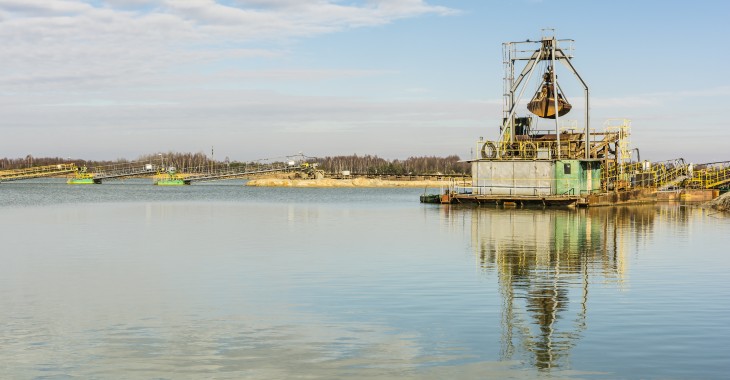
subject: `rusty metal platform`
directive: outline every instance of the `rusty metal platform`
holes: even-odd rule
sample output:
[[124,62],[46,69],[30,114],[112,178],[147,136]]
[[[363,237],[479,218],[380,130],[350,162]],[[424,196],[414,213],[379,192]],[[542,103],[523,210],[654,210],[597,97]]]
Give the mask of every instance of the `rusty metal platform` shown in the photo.
[[501,206],[510,206],[519,207],[532,206],[555,207],[574,207],[582,198],[574,195],[543,195],[539,196],[517,195],[485,195],[463,194],[453,194],[448,196],[449,201],[445,203],[460,203],[491,204]]

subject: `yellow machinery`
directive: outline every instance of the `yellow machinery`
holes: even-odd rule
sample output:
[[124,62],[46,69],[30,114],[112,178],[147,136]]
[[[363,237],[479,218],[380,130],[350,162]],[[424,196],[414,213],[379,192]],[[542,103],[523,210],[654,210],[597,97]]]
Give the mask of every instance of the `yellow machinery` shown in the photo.
[[[513,159],[517,158],[532,159],[597,159],[600,152],[593,148],[589,126],[588,87],[572,64],[572,40],[559,40],[552,36],[544,36],[538,41],[529,40],[503,43],[503,62],[505,67],[503,116],[499,140],[483,146],[480,150],[482,159]],[[577,79],[584,89],[585,103],[585,120],[582,130],[574,128],[567,130],[561,127],[559,118],[567,113],[572,109],[557,81],[556,64],[563,66]],[[554,129],[541,131],[535,130],[532,117],[517,116],[518,107],[523,96],[534,73],[541,71],[541,82],[537,90],[527,104],[527,109],[538,118],[555,120]],[[515,76],[518,63],[523,68],[519,74]]]

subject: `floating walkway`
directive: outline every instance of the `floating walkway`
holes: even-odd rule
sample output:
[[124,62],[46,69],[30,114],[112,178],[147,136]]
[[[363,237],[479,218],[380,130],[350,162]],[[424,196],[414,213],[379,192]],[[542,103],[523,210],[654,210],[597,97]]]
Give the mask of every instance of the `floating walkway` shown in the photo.
[[45,177],[62,176],[68,177],[67,183],[76,185],[85,184],[100,184],[104,181],[123,178],[152,176],[154,185],[189,185],[195,182],[203,182],[243,178],[261,174],[281,172],[298,172],[302,178],[306,178],[316,171],[316,164],[305,163],[305,155],[300,154],[296,156],[287,156],[287,162],[273,162],[265,163],[261,162],[269,159],[243,164],[208,166],[202,166],[178,169],[144,162],[133,162],[94,167],[89,170],[85,166],[79,167],[72,163],[66,163],[0,171],[0,182],[22,180]]
[[161,167],[148,163],[132,162],[134,163],[112,165],[99,167],[94,167],[92,175],[94,183],[99,184],[104,180],[125,178],[143,176],[153,175],[157,173],[161,170]]
[[50,165],[33,167],[29,168],[8,170],[0,171],[0,183],[4,182],[29,179],[65,175],[76,172],[78,168],[72,163],[65,163],[63,164]]
[[253,175],[278,172],[298,171],[302,168],[286,163],[274,163],[272,164],[246,165],[233,168],[218,168],[205,173],[197,174],[183,175],[182,180],[185,185],[189,185],[195,182],[203,182],[232,179],[246,177]]

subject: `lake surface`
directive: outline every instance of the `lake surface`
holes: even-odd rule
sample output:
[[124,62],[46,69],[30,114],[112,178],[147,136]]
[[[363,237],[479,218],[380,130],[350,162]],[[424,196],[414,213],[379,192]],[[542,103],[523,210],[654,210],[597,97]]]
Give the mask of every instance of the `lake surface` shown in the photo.
[[692,379],[727,378],[730,365],[730,218],[712,211],[676,205],[566,210],[529,210],[423,205],[417,201],[422,189],[327,189],[247,188],[240,180],[179,187],[155,187],[146,179],[85,186],[68,186],[60,178],[0,184],[0,377],[11,379],[197,379],[201,378],[230,379],[444,379],[449,378]]

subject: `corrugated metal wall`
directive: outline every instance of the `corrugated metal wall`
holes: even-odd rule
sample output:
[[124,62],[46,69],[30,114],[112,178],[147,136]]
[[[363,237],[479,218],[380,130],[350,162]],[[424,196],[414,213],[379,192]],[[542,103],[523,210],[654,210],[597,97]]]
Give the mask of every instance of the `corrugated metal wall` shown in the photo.
[[515,161],[472,161],[472,168],[474,193],[484,195],[584,195],[600,189],[600,168],[599,163],[579,160],[543,161]]
[[547,195],[554,194],[554,163],[550,161],[473,161],[472,166],[474,193],[485,195]]

